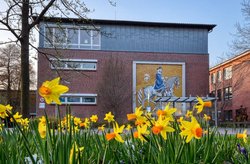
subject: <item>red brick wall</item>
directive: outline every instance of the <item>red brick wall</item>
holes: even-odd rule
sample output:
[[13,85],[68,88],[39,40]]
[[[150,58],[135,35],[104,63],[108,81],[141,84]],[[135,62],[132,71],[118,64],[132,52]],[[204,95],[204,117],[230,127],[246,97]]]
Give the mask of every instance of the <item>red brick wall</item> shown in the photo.
[[221,70],[223,72],[223,69],[232,66],[232,78],[227,80],[223,80],[223,73],[222,75],[222,82],[220,83],[216,82],[216,87],[215,89],[215,84],[211,84],[211,81],[210,84],[210,92],[216,89],[222,89],[223,93],[223,88],[230,86],[232,86],[232,99],[230,100],[223,100],[224,97],[222,93],[222,101],[218,102],[218,107],[219,111],[222,107],[224,111],[228,110],[232,110],[232,117],[235,122],[236,120],[236,110],[241,108],[239,107],[243,106],[242,107],[247,109],[248,119],[249,121],[250,119],[250,102],[248,96],[249,98],[250,90],[249,92],[250,84],[250,76],[249,78],[250,70],[250,65],[249,60],[250,56],[248,52],[241,57],[242,56],[240,56],[227,63],[219,65],[211,70],[210,71],[210,78],[213,73],[219,72],[217,71]]
[[[128,88],[128,92],[131,96],[127,101],[127,105],[124,109],[122,116],[115,116],[126,119],[126,113],[132,113],[132,77],[133,73],[132,67],[133,61],[143,61],[166,62],[185,62],[185,69],[186,96],[192,95],[193,96],[204,96],[208,94],[208,78],[209,70],[208,55],[204,54],[188,54],[154,53],[132,52],[121,52],[99,51],[71,50],[59,50],[60,55],[65,58],[78,59],[94,59],[98,60],[97,65],[97,71],[67,71],[61,72],[62,78],[66,79],[71,84],[62,83],[70,87],[69,93],[96,93],[96,88],[98,81],[100,81],[102,73],[102,69],[106,60],[108,60],[110,55],[117,56],[123,60],[126,64],[126,69],[129,74],[130,88]],[[50,69],[50,65],[47,59],[43,54],[39,54],[38,61],[38,89],[43,81],[50,80],[57,76],[56,71]],[[97,105],[71,105],[71,109],[72,113],[80,117],[88,117],[93,114],[97,114],[102,118],[107,111],[103,111],[101,108],[101,104],[98,103],[98,96],[97,98]],[[46,105],[46,109],[49,114],[54,113],[54,105]],[[55,54],[55,51],[51,49],[40,49],[47,53]],[[43,110],[38,108],[37,104],[37,114],[39,115],[43,114]],[[63,105],[59,108],[66,108]]]
[[233,101],[232,108],[234,109],[238,109],[242,106],[243,108],[247,108],[247,113],[250,120],[250,103],[249,98],[250,92],[249,87],[250,89],[250,76],[249,78],[250,70],[250,64],[248,61],[237,65],[237,66],[234,67],[233,72],[233,76],[232,80],[233,86]]

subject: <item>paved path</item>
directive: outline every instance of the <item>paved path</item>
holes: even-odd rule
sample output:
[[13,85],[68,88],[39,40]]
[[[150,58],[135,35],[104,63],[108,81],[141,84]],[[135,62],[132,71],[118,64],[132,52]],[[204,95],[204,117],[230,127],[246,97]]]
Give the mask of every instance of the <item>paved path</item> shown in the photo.
[[250,135],[250,128],[226,128],[218,127],[218,132],[222,134],[225,134],[227,130],[227,134],[232,134],[241,133],[246,129],[247,130],[247,134]]

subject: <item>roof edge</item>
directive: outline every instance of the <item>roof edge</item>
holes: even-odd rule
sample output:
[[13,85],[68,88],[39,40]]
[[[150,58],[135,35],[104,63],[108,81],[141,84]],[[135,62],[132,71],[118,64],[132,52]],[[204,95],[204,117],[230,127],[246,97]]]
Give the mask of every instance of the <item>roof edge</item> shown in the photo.
[[[210,31],[217,25],[213,24],[202,24],[184,23],[175,23],[157,22],[150,22],[138,21],[120,20],[113,20],[97,19],[93,19],[75,18],[70,18],[52,17],[44,17],[43,16],[42,21],[49,22],[55,22],[70,23],[74,22],[75,23],[79,23],[96,24],[100,24],[119,25],[129,25],[142,26],[169,27],[178,27],[193,28],[206,29],[209,31]],[[33,17],[33,19],[36,19],[38,17]]]
[[234,61],[249,54],[250,52],[250,50],[246,50],[233,57],[224,61],[224,62],[218,64],[210,68],[209,71],[211,71],[222,66]]

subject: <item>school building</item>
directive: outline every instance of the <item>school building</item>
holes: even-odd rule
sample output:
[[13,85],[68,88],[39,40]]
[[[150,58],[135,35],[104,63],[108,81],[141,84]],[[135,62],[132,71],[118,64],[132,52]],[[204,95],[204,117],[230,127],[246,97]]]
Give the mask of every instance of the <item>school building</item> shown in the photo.
[[219,117],[220,121],[225,122],[233,122],[231,121],[241,122],[248,121],[250,114],[250,103],[249,98],[250,91],[249,87],[250,83],[250,76],[249,78],[250,68],[249,62],[250,56],[250,51],[248,50],[241,53],[232,58],[225,61],[211,68],[209,72],[210,76],[210,92],[212,95],[217,97],[217,101]]
[[[104,83],[108,87],[116,86],[121,78],[120,74],[111,72],[107,73],[105,69],[112,59],[121,61],[123,63],[122,74],[127,77],[122,80],[127,87],[122,92],[127,101],[120,101],[120,108],[115,111],[116,117],[122,120],[126,120],[126,114],[133,112],[134,108],[142,103],[141,99],[145,99],[149,95],[145,95],[145,87],[154,88],[155,79],[157,68],[161,67],[162,71],[161,75],[165,82],[171,84],[170,79],[178,78],[178,86],[166,87],[169,93],[176,96],[205,96],[209,94],[209,64],[208,41],[208,35],[216,25],[210,24],[199,24],[177,23],[128,21],[120,20],[86,20],[63,18],[53,18],[45,17],[43,21],[39,25],[39,33],[38,72],[38,89],[44,81],[52,79],[60,75],[62,84],[66,85],[70,88],[69,92],[61,96],[62,105],[60,107],[61,112],[65,112],[66,104],[70,104],[71,113],[79,117],[88,117],[93,114],[97,114],[102,118],[108,111],[103,100],[112,102],[113,99],[117,98],[114,104],[123,98],[117,96],[120,90],[116,88],[111,93],[111,98],[107,99],[107,96],[99,96],[103,93],[98,91],[100,84]],[[38,116],[44,114],[44,109],[50,115],[55,115],[56,113],[54,104],[49,105],[45,104],[43,99],[37,94],[37,107],[36,112]],[[144,91],[139,96],[138,91]],[[112,71],[118,69],[117,65]]]

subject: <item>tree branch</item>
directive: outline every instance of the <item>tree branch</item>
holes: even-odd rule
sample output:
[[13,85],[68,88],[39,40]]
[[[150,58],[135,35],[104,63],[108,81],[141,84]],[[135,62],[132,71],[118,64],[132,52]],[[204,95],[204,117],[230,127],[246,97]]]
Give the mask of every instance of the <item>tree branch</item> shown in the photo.
[[48,10],[53,4],[55,1],[56,0],[51,0],[45,8],[44,8],[36,19],[37,20],[35,20],[29,25],[29,29],[33,28],[33,27],[39,23],[42,18]]

